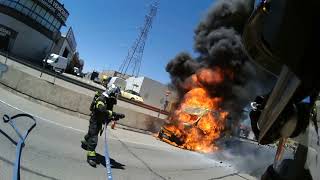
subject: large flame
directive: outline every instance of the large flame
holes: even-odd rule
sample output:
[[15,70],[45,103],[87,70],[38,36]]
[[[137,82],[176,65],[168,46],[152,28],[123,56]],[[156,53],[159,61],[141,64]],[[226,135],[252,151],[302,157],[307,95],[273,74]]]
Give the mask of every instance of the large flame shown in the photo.
[[[181,102],[176,110],[172,114],[169,119],[172,123],[163,127],[169,131],[183,142],[183,144],[179,145],[167,139],[164,139],[165,142],[190,150],[202,152],[211,152],[218,149],[214,142],[220,137],[221,131],[224,131],[225,120],[228,114],[228,113],[223,111],[219,106],[223,99],[218,97],[210,97],[208,91],[204,88],[203,84],[218,84],[224,81],[223,73],[224,74],[220,68],[214,69],[202,69],[197,73],[191,76],[190,82],[188,84],[185,88],[188,88],[189,90],[184,96]],[[185,111],[190,107],[194,107],[200,109],[204,109],[209,110],[202,116],[198,114],[196,115]],[[200,119],[197,124],[193,124],[199,117]],[[185,124],[192,124],[191,128],[190,126],[186,127]]]

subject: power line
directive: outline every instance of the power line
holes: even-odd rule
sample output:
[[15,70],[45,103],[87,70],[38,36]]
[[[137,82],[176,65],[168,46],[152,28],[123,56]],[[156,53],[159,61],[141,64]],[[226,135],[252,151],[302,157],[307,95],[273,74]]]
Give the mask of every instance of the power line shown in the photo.
[[154,0],[152,4],[150,5],[148,14],[146,15],[145,16],[145,20],[143,25],[140,29],[140,32],[138,37],[134,42],[132,46],[128,51],[127,55],[120,66],[118,71],[123,75],[124,75],[131,72],[132,77],[133,76],[139,76],[142,60],[144,50],[146,42],[149,32],[152,27],[152,24],[155,16],[156,16],[159,4],[159,0]]

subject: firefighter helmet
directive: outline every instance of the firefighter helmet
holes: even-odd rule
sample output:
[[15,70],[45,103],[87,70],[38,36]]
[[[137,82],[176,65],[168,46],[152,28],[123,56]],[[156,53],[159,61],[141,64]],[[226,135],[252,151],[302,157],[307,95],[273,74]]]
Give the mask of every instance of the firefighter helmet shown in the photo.
[[120,88],[113,84],[111,86],[107,88],[107,89],[103,94],[104,96],[110,98],[108,97],[113,97],[117,98],[118,96],[121,92]]

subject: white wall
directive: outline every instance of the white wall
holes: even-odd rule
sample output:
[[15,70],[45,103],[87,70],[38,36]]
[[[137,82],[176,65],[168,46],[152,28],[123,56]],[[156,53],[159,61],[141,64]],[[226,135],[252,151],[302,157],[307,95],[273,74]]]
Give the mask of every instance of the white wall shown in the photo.
[[60,50],[59,55],[61,55],[62,56],[65,49],[66,47],[69,51],[69,53],[67,58],[70,60],[72,58],[73,54],[72,50],[71,50],[70,46],[67,41],[66,39],[65,39]]
[[143,81],[144,77],[140,77],[134,78],[136,77],[131,77],[126,80],[127,81],[126,90],[132,90],[136,92],[140,93],[140,91]]
[[[165,100],[165,96],[166,92],[168,89],[166,85],[151,79],[144,77],[139,77],[137,78],[131,77],[126,80],[127,84],[126,89],[134,90],[140,94],[144,100],[145,103],[152,106],[157,107],[163,107],[163,104]],[[133,86],[135,84],[138,86]]]
[[39,32],[30,27],[14,18],[11,17],[4,14],[0,13],[0,24],[2,24],[14,30],[18,33],[13,45],[11,49],[11,53],[20,57],[25,58],[31,59],[37,61],[41,61],[45,56],[50,49],[52,44],[52,40],[51,40]]
[[156,107],[160,107],[163,108],[163,103],[164,105],[166,90],[167,92],[168,88],[166,85],[154,80],[144,77],[143,83],[141,87],[140,92],[141,95],[145,101],[145,103]]

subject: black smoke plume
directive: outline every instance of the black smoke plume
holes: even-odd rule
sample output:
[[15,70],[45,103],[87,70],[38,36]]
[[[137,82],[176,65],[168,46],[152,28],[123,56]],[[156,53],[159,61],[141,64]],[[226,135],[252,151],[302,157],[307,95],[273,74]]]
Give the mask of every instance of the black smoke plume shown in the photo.
[[168,63],[166,67],[166,71],[170,73],[170,78],[171,76],[172,83],[177,91],[181,99],[183,95],[186,91],[184,87],[185,81],[200,68],[200,64],[191,57],[188,53],[184,52],[183,52],[179,54],[176,57]]
[[[220,0],[215,3],[206,16],[199,24],[195,31],[194,42],[194,49],[200,55],[194,59],[188,53],[181,53],[168,63],[166,69],[170,76],[173,84],[176,88],[181,98],[187,90],[184,87],[191,75],[195,74],[203,68],[215,69],[217,67],[223,70],[225,79],[223,83],[219,84],[205,84],[206,89],[210,92],[212,96],[219,97],[223,97],[224,101],[221,105],[222,108],[230,112],[230,117],[235,120],[241,117],[242,110],[256,95],[268,90],[273,83],[272,77],[259,70],[255,65],[250,62],[248,57],[245,52],[241,40],[241,36],[243,28],[251,12],[255,1],[241,0]],[[259,83],[263,80],[263,86]]]

